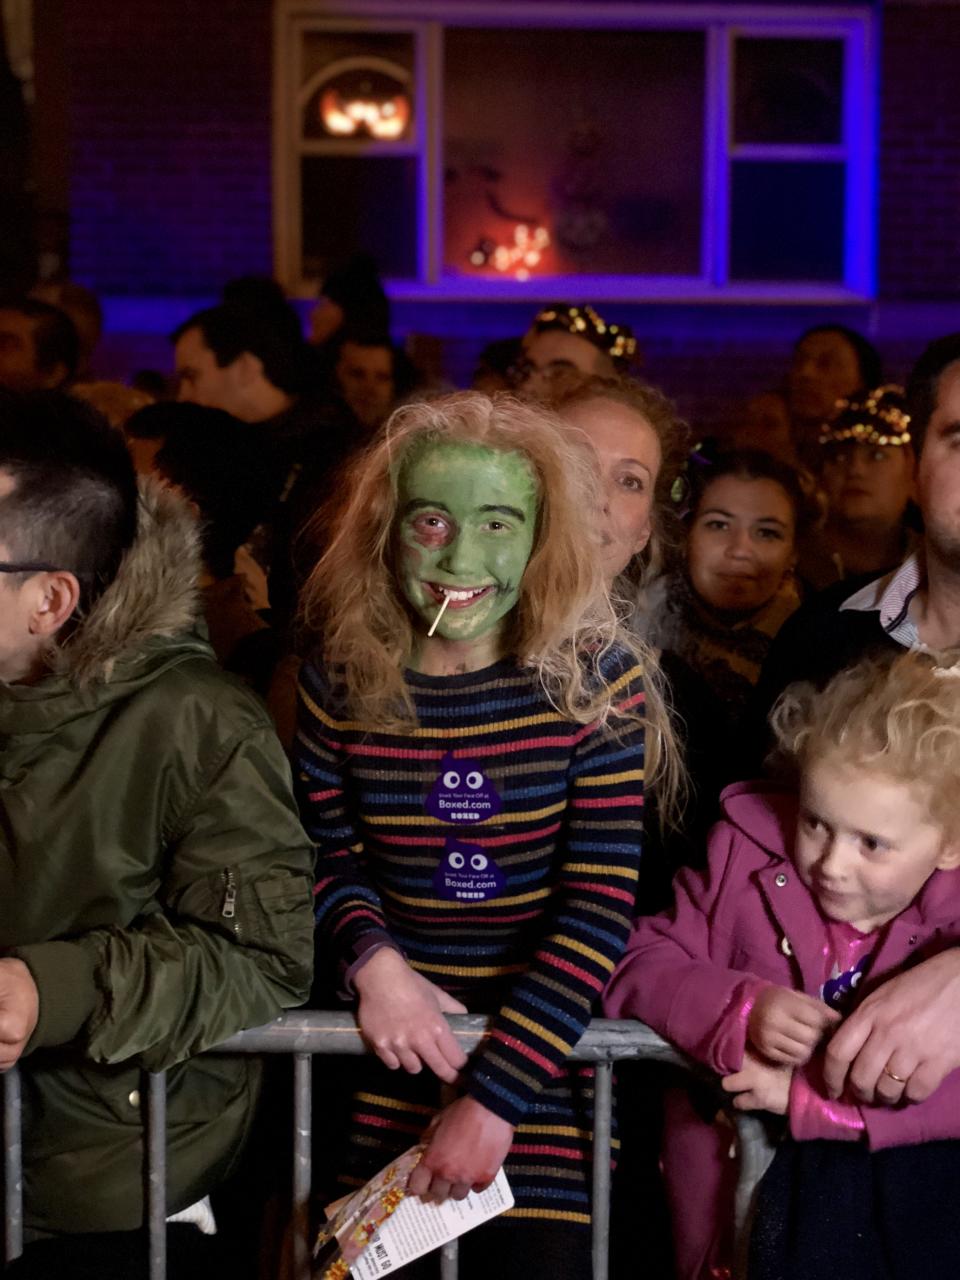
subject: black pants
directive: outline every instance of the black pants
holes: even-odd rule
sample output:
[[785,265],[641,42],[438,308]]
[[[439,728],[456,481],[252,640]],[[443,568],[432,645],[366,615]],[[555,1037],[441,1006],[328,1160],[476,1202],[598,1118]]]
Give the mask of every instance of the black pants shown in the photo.
[[960,1275],[960,1141],[934,1142],[872,1153],[862,1144],[822,1141],[798,1143],[788,1140],[783,1143],[759,1188],[755,1223],[750,1242],[749,1280],[949,1280]]
[[[9,1265],[3,1274],[13,1280],[148,1280],[148,1255],[147,1232],[72,1234],[27,1245],[21,1258]],[[168,1280],[209,1280],[221,1273],[222,1259],[218,1238],[204,1236],[194,1225],[175,1224],[167,1228]]]

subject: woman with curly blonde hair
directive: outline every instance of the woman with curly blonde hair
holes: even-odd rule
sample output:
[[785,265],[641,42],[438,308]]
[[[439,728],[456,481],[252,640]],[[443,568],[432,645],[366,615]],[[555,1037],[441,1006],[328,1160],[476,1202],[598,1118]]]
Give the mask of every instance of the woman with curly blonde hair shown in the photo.
[[[322,639],[317,658],[303,667],[296,761],[305,823],[318,848],[318,936],[357,1003],[361,1031],[392,1077],[376,1063],[356,1096],[344,1174],[351,1182],[366,1177],[425,1130],[438,1105],[439,1080],[460,1088],[425,1135],[426,1152],[410,1183],[412,1192],[441,1199],[486,1186],[505,1161],[515,1207],[469,1241],[481,1270],[498,1244],[531,1276],[587,1275],[592,1073],[565,1064],[625,943],[633,908],[642,821],[644,753],[651,768],[669,772],[673,753],[652,667],[640,645],[623,639],[607,594],[598,554],[600,502],[595,463],[577,435],[546,410],[507,398],[468,393],[400,409],[344,479],[330,545],[307,582],[303,612]],[[468,1062],[441,1015],[468,1011],[492,1015],[491,1033]]]

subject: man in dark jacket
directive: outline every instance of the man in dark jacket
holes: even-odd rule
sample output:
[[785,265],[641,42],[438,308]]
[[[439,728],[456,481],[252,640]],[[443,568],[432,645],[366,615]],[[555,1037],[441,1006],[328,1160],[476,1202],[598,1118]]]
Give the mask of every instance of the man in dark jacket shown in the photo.
[[140,1275],[122,1260],[131,1236],[144,1223],[141,1069],[168,1070],[168,1206],[205,1230],[212,1228],[206,1194],[236,1166],[255,1103],[260,1072],[253,1058],[194,1057],[244,1027],[261,1024],[308,995],[312,960],[311,853],[291,798],[286,761],[260,703],[218,668],[207,642],[197,632],[198,533],[192,513],[173,492],[155,487],[139,494],[123,440],[85,407],[62,396],[0,396],[0,1071],[20,1062],[23,1074],[26,1250],[23,1275],[52,1274],[51,1250],[69,1243],[70,1274],[114,1276]]

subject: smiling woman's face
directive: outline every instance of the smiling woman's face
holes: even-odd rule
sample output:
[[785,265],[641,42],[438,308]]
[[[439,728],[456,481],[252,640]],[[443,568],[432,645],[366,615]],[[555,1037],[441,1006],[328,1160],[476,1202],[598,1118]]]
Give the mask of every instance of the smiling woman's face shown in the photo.
[[399,478],[399,506],[395,531],[400,589],[427,633],[446,598],[447,604],[435,633],[444,639],[461,642],[481,639],[499,631],[518,599],[520,582],[533,548],[538,508],[536,479],[528,462],[522,455],[463,443],[438,443],[413,453],[404,463]]
[[795,514],[791,499],[781,485],[772,479],[722,475],[707,485],[692,521],[687,542],[688,574],[696,593],[709,605],[719,610],[749,613],[761,608],[774,596],[795,561]]

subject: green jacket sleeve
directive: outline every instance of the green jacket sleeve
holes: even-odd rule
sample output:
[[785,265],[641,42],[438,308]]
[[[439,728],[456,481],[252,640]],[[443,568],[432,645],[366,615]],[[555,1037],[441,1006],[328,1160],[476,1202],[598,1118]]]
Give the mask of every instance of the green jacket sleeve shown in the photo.
[[243,1028],[268,1022],[283,1008],[303,1003],[309,991],[313,958],[312,853],[292,800],[288,765],[272,729],[249,729],[225,743],[188,810],[166,840],[164,863],[152,907],[126,927],[101,928],[70,939],[23,946],[16,953],[28,964],[40,990],[40,1019],[29,1048],[64,1044],[76,1037],[92,1060],[109,1064],[133,1058],[148,1069],[160,1070],[211,1047]]

